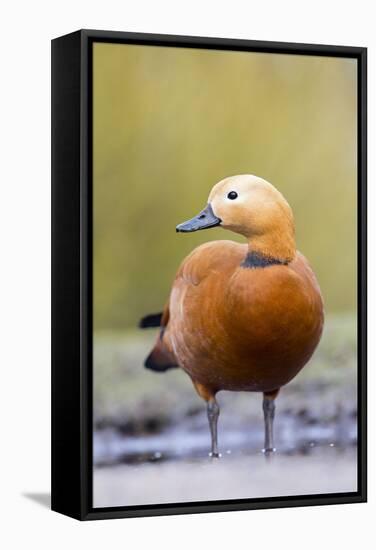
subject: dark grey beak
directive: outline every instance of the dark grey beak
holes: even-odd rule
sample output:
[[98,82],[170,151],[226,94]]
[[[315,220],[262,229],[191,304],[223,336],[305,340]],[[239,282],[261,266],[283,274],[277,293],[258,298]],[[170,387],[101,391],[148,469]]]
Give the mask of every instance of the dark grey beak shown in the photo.
[[191,232],[217,226],[221,223],[221,219],[215,216],[212,209],[209,203],[206,208],[203,210],[196,216],[191,219],[176,226],[176,232]]

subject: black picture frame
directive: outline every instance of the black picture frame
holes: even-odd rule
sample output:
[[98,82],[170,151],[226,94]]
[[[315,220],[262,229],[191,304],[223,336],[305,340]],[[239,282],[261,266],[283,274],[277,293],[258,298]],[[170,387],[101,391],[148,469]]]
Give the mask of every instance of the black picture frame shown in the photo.
[[[52,40],[52,509],[77,519],[85,520],[271,508],[365,502],[367,497],[367,376],[366,369],[367,321],[366,192],[367,132],[367,48],[338,46],[272,42],[89,30],[81,30]],[[93,470],[92,435],[93,431],[92,364],[92,149],[92,46],[94,42],[113,42],[130,44],[273,53],[288,53],[316,56],[346,57],[356,59],[358,70],[358,351],[358,492],[220,501],[179,503],[109,508],[92,508],[92,474]]]

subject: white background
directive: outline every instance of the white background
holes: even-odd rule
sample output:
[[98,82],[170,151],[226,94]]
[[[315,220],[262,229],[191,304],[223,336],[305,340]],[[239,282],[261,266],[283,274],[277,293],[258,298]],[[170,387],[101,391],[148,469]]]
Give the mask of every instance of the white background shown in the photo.
[[[80,28],[89,28],[271,40],[367,46],[369,50],[369,153],[369,208],[374,208],[375,144],[375,65],[376,35],[372,1],[360,0],[354,2],[332,0],[220,1],[75,0],[53,1],[24,1],[3,3],[2,10],[0,81],[1,185],[0,213],[1,367],[0,403],[2,428],[0,434],[0,543],[3,548],[100,548],[121,547],[125,548],[202,549],[259,548],[318,549],[337,548],[350,549],[375,542],[375,402],[374,347],[371,342],[369,365],[370,404],[369,409],[369,503],[365,504],[143,519],[134,519],[81,523],[51,512],[24,494],[49,492],[50,464],[50,166],[50,39]],[[375,235],[375,217],[370,210],[370,243]],[[375,258],[370,254],[370,282],[375,278]],[[375,303],[375,292],[370,289],[370,307]],[[370,313],[369,323],[373,331],[374,312]]]

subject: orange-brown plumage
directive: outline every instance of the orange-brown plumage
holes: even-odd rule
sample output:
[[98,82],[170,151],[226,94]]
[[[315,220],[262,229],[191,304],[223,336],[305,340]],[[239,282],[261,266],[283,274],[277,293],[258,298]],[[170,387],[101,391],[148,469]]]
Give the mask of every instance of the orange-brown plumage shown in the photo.
[[[222,181],[214,187],[209,197],[209,210],[177,228],[183,231],[196,230],[198,224],[205,224],[216,218],[221,226],[244,235],[249,243],[243,244],[224,240],[207,243],[195,249],[182,263],[172,286],[169,302],[164,311],[161,332],[150,358],[157,363],[158,357],[165,356],[166,363],[178,365],[189,374],[199,394],[209,403],[215,399],[215,394],[221,390],[264,392],[265,398],[274,398],[279,389],[290,381],[310,359],[320,339],[323,325],[323,302],[316,278],[305,257],[295,250],[294,225],[291,209],[280,193],[268,183],[254,176],[236,176]],[[229,199],[230,193],[236,193],[236,199]]]
[[247,252],[246,246],[229,241],[217,241],[197,248],[183,263],[174,282],[170,300],[170,320],[163,336],[163,341],[178,363],[194,380],[210,388],[214,393],[220,390],[271,391],[289,382],[305,364],[312,354],[319,340],[322,328],[322,303],[315,278],[304,257],[299,254],[288,266],[278,265],[257,269],[240,267]]

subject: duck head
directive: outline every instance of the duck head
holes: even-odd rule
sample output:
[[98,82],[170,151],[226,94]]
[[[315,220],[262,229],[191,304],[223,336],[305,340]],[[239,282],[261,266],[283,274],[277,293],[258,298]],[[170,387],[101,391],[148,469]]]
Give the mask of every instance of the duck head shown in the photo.
[[206,208],[193,218],[176,226],[176,232],[190,232],[220,226],[242,235],[248,240],[250,251],[287,262],[292,260],[296,253],[294,222],[292,211],[289,205],[280,192],[272,185],[264,179],[251,175],[239,175],[226,178],[215,185],[210,192]]

